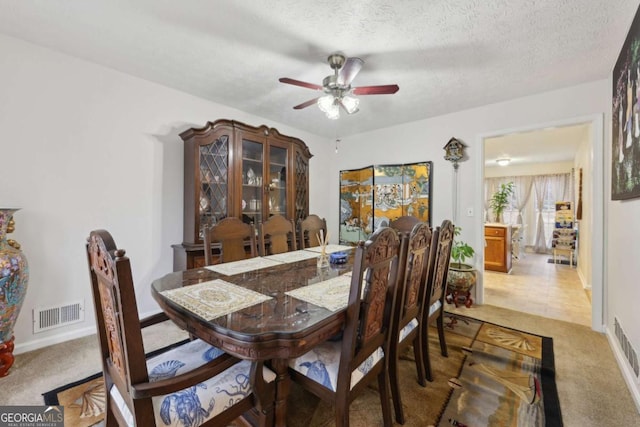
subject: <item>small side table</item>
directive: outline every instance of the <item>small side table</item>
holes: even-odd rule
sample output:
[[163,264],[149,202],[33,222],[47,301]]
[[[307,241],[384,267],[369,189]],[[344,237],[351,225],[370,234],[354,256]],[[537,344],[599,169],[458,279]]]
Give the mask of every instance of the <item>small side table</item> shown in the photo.
[[569,264],[572,268],[574,266],[573,259],[574,253],[574,249],[570,248],[560,248],[557,247],[553,248],[553,256],[554,264],[557,264],[557,256],[559,255],[563,255],[568,257],[569,259]]

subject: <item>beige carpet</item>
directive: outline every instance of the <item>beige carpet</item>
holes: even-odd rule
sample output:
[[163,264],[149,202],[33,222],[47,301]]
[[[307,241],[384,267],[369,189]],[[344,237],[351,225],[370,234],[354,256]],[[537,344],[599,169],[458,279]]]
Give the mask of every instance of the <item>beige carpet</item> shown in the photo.
[[[461,314],[554,338],[557,385],[565,426],[601,426],[640,425],[640,417],[617,366],[605,336],[583,326],[539,317],[487,305],[457,309]],[[8,377],[0,379],[0,405],[39,405],[43,402],[41,393],[88,376],[100,370],[96,337],[92,336],[53,346],[33,352],[18,355]],[[146,329],[145,336],[148,351],[186,337],[185,333],[165,324]],[[412,425],[408,419],[407,426]]]

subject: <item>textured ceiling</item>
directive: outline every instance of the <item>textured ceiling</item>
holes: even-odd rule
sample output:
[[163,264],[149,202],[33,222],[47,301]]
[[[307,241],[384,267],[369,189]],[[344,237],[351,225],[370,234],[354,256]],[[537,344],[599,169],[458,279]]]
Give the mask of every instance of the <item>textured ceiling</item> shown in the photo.
[[[0,0],[0,33],[4,33],[247,112],[323,136],[344,136],[609,77],[639,1],[635,0],[406,0],[402,1],[342,0],[245,0],[241,1],[189,0]],[[318,95],[313,90],[278,83],[281,76],[318,84],[331,72],[325,57],[337,50],[366,61],[353,86],[397,83],[401,89],[394,95],[360,96],[360,112],[351,116],[344,115],[337,121],[330,121],[314,106],[299,111],[291,108]]]

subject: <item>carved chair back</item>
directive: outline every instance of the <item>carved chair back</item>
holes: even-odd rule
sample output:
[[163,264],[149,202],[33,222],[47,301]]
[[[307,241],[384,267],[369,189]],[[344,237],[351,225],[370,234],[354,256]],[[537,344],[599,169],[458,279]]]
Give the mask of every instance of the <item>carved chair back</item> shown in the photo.
[[228,262],[257,257],[256,244],[256,235],[254,226],[246,223],[235,217],[227,217],[204,231],[204,239],[205,264],[210,266],[213,262],[212,250],[214,241],[221,244],[221,262]]
[[336,338],[325,341],[307,353],[289,362],[290,372],[292,379],[317,396],[335,406],[336,427],[349,426],[349,406],[351,401],[365,390],[376,377],[385,427],[391,427],[392,421],[389,394],[389,382],[387,365],[389,330],[397,281],[396,282],[400,241],[397,232],[391,228],[385,227],[375,231],[367,242],[359,242],[355,249],[353,269],[350,281],[349,296],[341,339]]
[[293,220],[287,220],[283,215],[274,215],[264,222],[259,224],[259,255],[262,256],[277,254],[285,252],[297,250],[295,226]]
[[427,277],[426,294],[426,302],[423,309],[423,321],[421,327],[421,331],[424,347],[424,361],[426,373],[426,377],[429,381],[433,381],[428,346],[429,325],[435,318],[436,322],[441,352],[442,356],[448,357],[448,353],[446,345],[444,330],[444,308],[446,293],[447,279],[454,234],[454,226],[452,222],[448,220],[444,220],[441,225],[433,233],[433,245],[431,265],[429,269],[430,273]]
[[[129,394],[130,384],[145,382],[149,379],[143,347],[141,327],[126,327],[138,324],[139,320],[129,258],[125,256],[125,250],[117,249],[113,239],[109,233],[103,230],[91,232],[87,246],[87,251],[96,315],[98,333],[101,349],[106,391],[115,385],[124,397]],[[132,400],[127,404],[132,406]]]
[[390,221],[389,227],[394,228],[396,231],[408,234],[410,233],[415,225],[421,222],[417,217],[411,216],[402,216],[394,220]]
[[385,227],[375,231],[366,243],[360,242],[356,248],[346,320],[343,335],[340,365],[338,375],[337,392],[346,396],[359,393],[377,376],[384,418],[386,426],[391,416],[390,413],[388,393],[389,389],[386,360],[376,364],[351,390],[351,373],[381,348],[386,359],[389,353],[389,335],[394,299],[396,292],[400,244],[399,236],[395,230]]
[[454,234],[454,226],[452,222],[448,220],[444,220],[439,228],[438,238],[435,255],[432,277],[427,290],[429,299],[428,302],[429,306],[435,303],[439,300],[444,304],[444,297],[446,293],[446,285]]
[[[418,377],[418,381],[422,386],[426,385],[425,379],[426,375],[424,363],[422,336],[420,329],[422,321],[422,312],[426,299],[426,280],[431,259],[432,243],[432,230],[426,223],[417,221],[410,231],[401,233],[401,246],[395,305],[390,336],[389,372],[390,376],[392,398],[398,423],[404,424],[404,412],[401,401],[398,372],[398,366],[401,352],[412,343]],[[400,224],[391,222],[392,227]]]
[[326,236],[327,232],[326,220],[313,213],[306,218],[298,222],[298,233],[299,241],[298,248],[303,249],[311,247],[320,246],[320,243],[317,236],[321,235],[320,231],[322,230],[323,235]]

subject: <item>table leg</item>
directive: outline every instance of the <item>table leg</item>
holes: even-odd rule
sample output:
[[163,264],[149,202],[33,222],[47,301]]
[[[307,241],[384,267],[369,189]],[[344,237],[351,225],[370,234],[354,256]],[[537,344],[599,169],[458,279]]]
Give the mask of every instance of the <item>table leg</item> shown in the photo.
[[276,374],[276,389],[275,412],[275,427],[286,427],[287,402],[290,386],[290,379],[288,373],[288,359],[276,359],[272,361],[272,368]]

